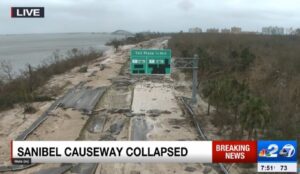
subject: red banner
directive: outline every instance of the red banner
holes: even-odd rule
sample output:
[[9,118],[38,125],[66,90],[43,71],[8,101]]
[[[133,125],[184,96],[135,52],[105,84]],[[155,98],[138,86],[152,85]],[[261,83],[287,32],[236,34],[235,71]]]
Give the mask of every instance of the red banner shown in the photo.
[[256,163],[257,161],[257,142],[255,141],[213,141],[213,163]]

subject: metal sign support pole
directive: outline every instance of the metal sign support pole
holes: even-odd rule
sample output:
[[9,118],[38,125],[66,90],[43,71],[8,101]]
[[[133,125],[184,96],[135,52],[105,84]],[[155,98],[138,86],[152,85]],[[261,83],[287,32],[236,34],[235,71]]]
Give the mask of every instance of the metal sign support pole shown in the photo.
[[196,97],[197,91],[198,75],[198,55],[195,55],[193,61],[193,70],[192,85],[192,102],[194,105],[197,101]]
[[192,95],[191,104],[195,104],[197,101],[196,97],[197,93],[198,79],[198,65],[199,59],[198,55],[195,54],[193,58],[176,58],[173,63],[174,68],[183,69],[191,69],[193,70],[192,75]]

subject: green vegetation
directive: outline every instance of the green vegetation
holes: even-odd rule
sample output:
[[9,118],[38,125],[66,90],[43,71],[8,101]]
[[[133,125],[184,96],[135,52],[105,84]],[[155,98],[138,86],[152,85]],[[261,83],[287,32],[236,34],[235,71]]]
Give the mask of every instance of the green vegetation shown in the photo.
[[3,80],[0,79],[0,110],[6,110],[4,109],[12,108],[14,104],[21,104],[25,106],[25,112],[34,112],[34,111],[29,104],[30,102],[39,101],[51,100],[53,96],[48,96],[48,94],[37,94],[36,90],[46,84],[46,83],[52,76],[64,73],[73,68],[84,64],[101,56],[103,54],[92,49],[89,52],[85,53],[76,49],[72,49],[68,54],[67,58],[60,59],[57,52],[54,53],[54,57],[49,62],[39,66],[35,68],[28,64],[21,74],[14,78],[11,77],[11,73],[12,71],[9,64],[3,62],[2,70],[4,66]]
[[108,46],[113,46],[116,50],[117,51],[119,46],[127,44],[136,44],[140,42],[146,41],[151,39],[156,38],[163,36],[162,34],[158,33],[138,33],[131,37],[128,37],[124,39],[119,40],[115,39],[105,44]]
[[[230,34],[209,34],[205,33],[195,34],[188,34],[180,33],[174,35],[169,42],[169,46],[172,50],[174,57],[190,57],[195,54],[200,56],[199,71],[200,82],[199,91],[208,102],[208,113],[212,118],[213,122],[219,129],[221,134],[225,132],[231,132],[228,138],[261,139],[299,139],[300,131],[300,104],[300,36],[268,36],[244,34],[240,35]],[[214,114],[210,113],[210,104],[217,108]]]
[[115,49],[115,51],[118,51],[119,46],[124,45],[123,41],[121,40],[113,39],[115,40],[113,40],[106,44],[106,45],[111,46],[113,46]]

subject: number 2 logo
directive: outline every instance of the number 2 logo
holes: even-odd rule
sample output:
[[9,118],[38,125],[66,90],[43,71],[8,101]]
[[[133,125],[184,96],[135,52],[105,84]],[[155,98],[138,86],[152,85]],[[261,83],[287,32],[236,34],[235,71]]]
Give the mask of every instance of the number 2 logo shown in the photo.
[[268,155],[266,156],[270,157],[275,158],[278,156],[277,153],[278,149],[278,145],[274,144],[270,144],[268,147]]

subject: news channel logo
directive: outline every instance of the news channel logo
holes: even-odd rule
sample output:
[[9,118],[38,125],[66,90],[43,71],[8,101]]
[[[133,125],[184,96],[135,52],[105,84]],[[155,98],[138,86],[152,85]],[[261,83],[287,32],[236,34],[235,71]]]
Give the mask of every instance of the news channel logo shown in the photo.
[[297,142],[295,141],[258,141],[258,162],[297,162]]

